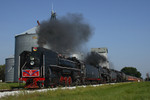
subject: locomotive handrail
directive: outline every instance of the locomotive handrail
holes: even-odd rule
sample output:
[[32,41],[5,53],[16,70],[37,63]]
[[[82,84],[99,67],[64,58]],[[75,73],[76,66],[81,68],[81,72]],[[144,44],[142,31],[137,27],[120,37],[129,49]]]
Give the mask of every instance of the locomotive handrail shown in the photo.
[[23,69],[27,62],[28,61],[26,61],[21,68],[21,71]]
[[43,55],[43,76],[45,79],[45,55]]
[[78,63],[71,60],[62,58],[61,59],[61,60],[68,61],[75,64],[76,63]]
[[67,69],[72,70],[81,71],[81,69],[74,68],[70,68],[61,66],[55,65],[50,65],[50,67],[55,67],[63,69]]

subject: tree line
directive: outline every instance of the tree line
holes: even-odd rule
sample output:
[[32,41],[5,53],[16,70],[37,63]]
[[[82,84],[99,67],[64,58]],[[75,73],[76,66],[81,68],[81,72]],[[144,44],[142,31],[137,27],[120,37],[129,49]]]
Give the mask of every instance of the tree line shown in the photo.
[[1,79],[4,83],[5,79],[5,65],[0,65],[0,81]]
[[141,74],[142,75],[136,68],[132,67],[125,67],[121,69],[121,72],[125,73],[127,75],[134,76],[138,78],[141,78]]

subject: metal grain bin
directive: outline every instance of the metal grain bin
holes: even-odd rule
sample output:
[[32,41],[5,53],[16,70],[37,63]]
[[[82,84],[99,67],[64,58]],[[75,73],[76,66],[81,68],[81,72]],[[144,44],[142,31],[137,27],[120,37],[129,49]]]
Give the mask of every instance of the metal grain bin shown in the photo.
[[6,58],[5,61],[6,66],[5,69],[5,82],[14,82],[14,57],[8,57],[10,58]]
[[24,33],[26,34],[22,34],[15,36],[15,60],[14,75],[14,82],[18,82],[19,74],[20,73],[19,68],[20,70],[19,63],[19,57],[20,53],[21,53],[26,50],[27,51],[31,51],[31,47],[38,47],[37,40],[37,35],[35,31],[36,29],[36,27],[35,27],[25,32]]

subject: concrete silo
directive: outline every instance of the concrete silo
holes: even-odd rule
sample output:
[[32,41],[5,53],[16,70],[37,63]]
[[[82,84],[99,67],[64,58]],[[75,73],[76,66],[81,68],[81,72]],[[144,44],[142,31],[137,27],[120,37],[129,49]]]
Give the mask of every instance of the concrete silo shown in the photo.
[[5,71],[5,82],[14,82],[14,56],[10,57],[5,59],[5,66],[6,64]]
[[37,27],[35,27],[31,29],[24,32],[19,35],[16,35],[15,38],[15,60],[14,75],[14,82],[18,82],[18,80],[20,72],[19,59],[19,55],[24,51],[31,51],[31,48],[34,47],[38,47],[37,41],[38,35],[37,37],[36,31]]

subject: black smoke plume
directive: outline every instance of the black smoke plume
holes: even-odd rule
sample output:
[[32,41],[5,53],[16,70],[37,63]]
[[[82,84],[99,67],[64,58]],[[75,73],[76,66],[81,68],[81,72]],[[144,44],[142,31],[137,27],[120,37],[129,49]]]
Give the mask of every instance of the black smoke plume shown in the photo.
[[106,57],[103,56],[98,54],[99,53],[93,52],[89,52],[91,53],[88,53],[85,59],[85,62],[89,64],[94,66],[98,66],[100,64],[106,61],[107,61]]
[[45,21],[40,24],[40,26],[37,31],[38,37],[38,43],[40,47],[43,47],[44,45],[48,45],[51,49],[61,53],[64,52],[72,52],[80,48],[80,46],[87,42],[92,34],[92,29],[90,25],[85,22],[83,16],[80,14],[67,14],[67,15],[62,17],[55,20],[51,20]]

